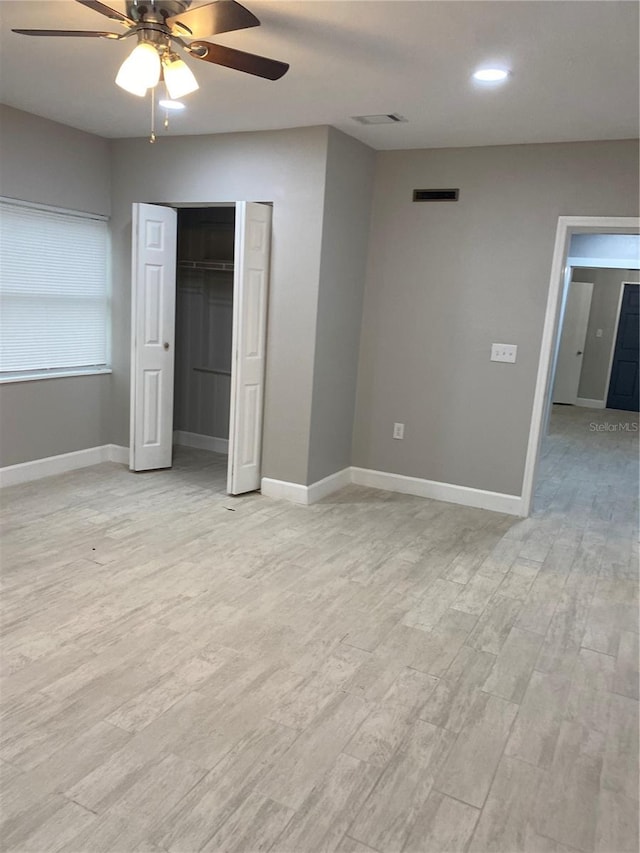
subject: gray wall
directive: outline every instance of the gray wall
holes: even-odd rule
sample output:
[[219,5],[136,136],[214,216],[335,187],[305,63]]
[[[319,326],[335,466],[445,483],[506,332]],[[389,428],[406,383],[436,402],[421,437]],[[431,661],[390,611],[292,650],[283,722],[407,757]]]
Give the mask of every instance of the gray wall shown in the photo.
[[2,159],[0,174],[0,194],[7,197],[92,213],[109,215],[111,174],[108,142],[101,138],[0,104],[0,136]]
[[[364,145],[327,128],[162,139],[153,147],[145,140],[111,141],[111,161],[104,140],[13,110],[3,108],[1,195],[108,214],[110,185],[113,204],[113,375],[49,380],[0,386],[0,466],[110,442],[129,444],[130,261],[131,202],[137,201],[200,204],[250,199],[274,202],[273,243],[265,411],[263,475],[300,483],[312,482],[349,464],[513,494],[520,493],[555,230],[558,215],[637,215],[638,151],[634,141],[498,147],[479,149],[379,152],[376,163],[351,457],[349,447],[370,183],[373,154]],[[413,187],[461,187],[461,201],[455,204],[412,204]],[[488,360],[491,341],[518,343],[517,365],[493,364]],[[407,424],[404,442],[390,438],[394,420]]]
[[263,476],[305,484],[308,471],[309,445],[325,179],[328,128],[307,128],[292,130],[159,139],[152,147],[146,139],[112,141],[113,172],[114,336],[114,398],[111,431],[114,443],[129,444],[129,405],[131,205],[135,201],[200,204],[241,200],[273,201],[272,269],[268,324],[266,391],[263,448]]
[[320,272],[309,460],[307,483],[315,482],[350,465],[356,390],[358,357],[375,156],[371,149],[352,138],[332,128],[329,132]]
[[[378,153],[362,333],[353,455],[353,465],[516,495],[521,494],[527,442],[558,215],[638,216],[638,147],[635,141],[621,141]],[[413,188],[460,187],[459,203],[412,204]],[[518,359],[516,365],[493,363],[489,360],[491,342],[517,343]],[[392,424],[397,421],[406,423],[405,440],[392,440]]]
[[[639,282],[640,278],[639,270],[608,269],[602,268],[574,268],[571,280],[589,282],[594,284],[578,394],[581,398],[606,401],[608,390],[607,381],[611,353],[616,327],[621,283],[625,281]],[[598,338],[595,333],[602,328],[602,337]]]
[[98,446],[108,443],[109,401],[109,375],[55,378],[0,385],[0,467]]
[[[0,174],[0,195],[64,208],[108,215],[110,211],[110,159],[107,141],[94,136],[5,106],[0,106],[0,148],[2,159]],[[0,467],[104,444],[108,441],[108,415],[111,385],[111,375],[94,375],[4,384],[0,385]]]

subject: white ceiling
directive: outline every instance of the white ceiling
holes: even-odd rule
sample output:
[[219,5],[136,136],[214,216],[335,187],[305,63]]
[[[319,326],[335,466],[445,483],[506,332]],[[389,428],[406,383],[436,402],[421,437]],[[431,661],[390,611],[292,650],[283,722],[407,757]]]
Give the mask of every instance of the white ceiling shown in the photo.
[[[532,142],[627,138],[638,136],[638,4],[629,0],[561,0],[552,2],[521,0],[358,0],[245,0],[245,4],[262,20],[262,27],[217,37],[213,41],[289,62],[292,68],[281,81],[266,81],[193,59],[188,60],[202,88],[185,99],[189,109],[172,120],[171,135],[212,133],[330,124],[379,149],[465,146]],[[113,82],[117,69],[131,49],[131,42],[75,39],[35,39],[10,33],[11,27],[121,30],[117,24],[71,0],[1,0],[0,5],[0,98],[4,103],[106,137],[144,136],[148,131],[150,104],[120,90]],[[487,63],[506,63],[514,73],[503,87],[481,88],[469,79],[474,68]],[[407,124],[362,127],[350,118],[357,114],[397,112],[409,119]],[[123,0],[113,0],[112,7],[124,10]]]

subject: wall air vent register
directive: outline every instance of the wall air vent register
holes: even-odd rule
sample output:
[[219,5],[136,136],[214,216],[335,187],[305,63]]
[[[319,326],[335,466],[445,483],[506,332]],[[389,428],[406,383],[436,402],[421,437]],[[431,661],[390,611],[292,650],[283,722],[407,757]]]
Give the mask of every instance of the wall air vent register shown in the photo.
[[353,120],[361,124],[366,125],[394,124],[401,123],[406,123],[408,120],[399,114],[395,113],[391,114],[377,114],[357,116],[352,116]]
[[414,189],[413,194],[413,202],[436,202],[447,201],[454,202],[459,200],[459,188],[453,188],[451,189]]

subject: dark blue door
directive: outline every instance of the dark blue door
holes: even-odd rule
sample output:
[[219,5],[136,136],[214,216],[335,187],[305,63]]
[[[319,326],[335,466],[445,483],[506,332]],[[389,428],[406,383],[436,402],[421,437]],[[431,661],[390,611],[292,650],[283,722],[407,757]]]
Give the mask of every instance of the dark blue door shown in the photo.
[[639,384],[640,378],[639,355],[640,351],[639,334],[640,312],[639,313],[640,284],[625,284],[624,289],[608,394],[607,408],[635,411],[639,411]]

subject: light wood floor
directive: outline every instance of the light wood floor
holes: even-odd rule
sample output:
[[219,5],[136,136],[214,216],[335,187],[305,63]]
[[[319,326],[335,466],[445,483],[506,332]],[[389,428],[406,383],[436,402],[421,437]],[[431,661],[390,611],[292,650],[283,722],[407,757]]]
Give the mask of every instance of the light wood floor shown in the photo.
[[536,512],[526,520],[353,486],[308,509],[254,495],[234,500],[223,495],[225,458],[180,448],[173,471],[132,476],[123,466],[109,464],[5,490],[2,591],[4,663],[1,742],[3,799],[0,834],[4,850],[133,853],[168,851],[399,853],[637,851],[638,729],[637,433],[617,428],[638,419],[623,413],[559,408],[546,443]]

